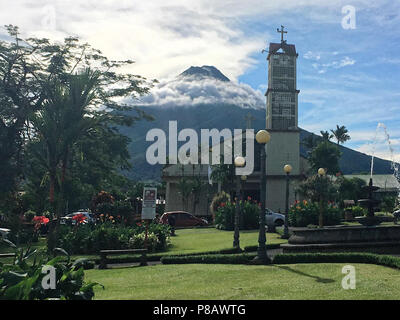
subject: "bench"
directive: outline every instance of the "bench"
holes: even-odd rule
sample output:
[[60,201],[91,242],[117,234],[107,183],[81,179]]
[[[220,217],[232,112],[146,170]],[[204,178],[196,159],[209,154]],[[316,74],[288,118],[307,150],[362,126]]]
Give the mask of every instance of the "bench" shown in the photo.
[[0,258],[10,258],[15,257],[15,254],[13,253],[6,253],[4,254],[0,254]]
[[108,255],[129,254],[141,254],[140,265],[141,266],[147,266],[147,256],[146,258],[147,249],[127,249],[125,250],[100,250],[100,262],[99,269],[107,269],[107,257]]

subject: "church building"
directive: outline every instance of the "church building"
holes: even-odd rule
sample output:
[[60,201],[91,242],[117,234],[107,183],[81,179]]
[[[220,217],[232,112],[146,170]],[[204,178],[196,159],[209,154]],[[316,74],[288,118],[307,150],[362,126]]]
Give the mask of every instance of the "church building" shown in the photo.
[[[282,27],[278,31],[281,35],[281,43],[270,43],[268,51],[268,88],[265,94],[266,98],[266,118],[265,129],[270,133],[271,139],[266,146],[266,207],[276,212],[284,212],[286,197],[286,174],[283,169],[286,164],[290,164],[292,168],[290,175],[290,196],[289,203],[293,203],[298,197],[294,189],[300,180],[304,179],[307,168],[307,159],[300,157],[300,130],[298,126],[298,96],[300,92],[297,88],[297,59],[298,55],[294,44],[288,44],[283,35],[288,32]],[[204,164],[188,165],[166,165],[162,173],[162,178],[166,185],[166,211],[184,210],[199,216],[210,216],[209,206],[215,194],[221,190],[221,185],[217,183],[209,184],[209,166]],[[250,197],[259,201],[260,195],[260,145],[254,140],[255,154],[255,167],[253,173],[241,180],[242,195],[245,199]],[[185,179],[203,181],[202,188],[195,194],[184,196],[185,188]]]

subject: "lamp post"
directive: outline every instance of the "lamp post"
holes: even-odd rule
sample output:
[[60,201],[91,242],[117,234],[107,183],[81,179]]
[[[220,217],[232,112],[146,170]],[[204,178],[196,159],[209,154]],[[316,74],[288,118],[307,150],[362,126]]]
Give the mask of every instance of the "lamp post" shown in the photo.
[[284,231],[282,238],[287,239],[289,238],[288,224],[288,220],[289,200],[289,176],[292,170],[292,166],[288,164],[286,165],[285,165],[283,169],[286,174],[286,199],[285,212]]
[[265,227],[266,195],[266,157],[265,146],[270,140],[270,135],[268,131],[264,130],[259,130],[256,135],[256,139],[257,143],[261,144],[261,153],[260,157],[261,165],[261,177],[260,194],[261,208],[259,218],[259,231],[258,246],[257,255],[254,262],[260,264],[266,264],[270,262],[270,260],[267,255],[266,246],[266,231]]
[[[245,199],[245,196],[244,185],[247,180],[247,176],[245,175],[243,175],[240,177],[241,181],[241,198],[244,202]],[[243,227],[244,221],[244,219],[243,214],[241,214],[239,219],[239,223],[240,227]]]
[[[236,203],[234,221],[234,234],[233,247],[238,249],[240,248],[239,233],[239,219],[240,203],[239,205],[240,197],[240,183],[241,179],[240,176],[237,176],[236,181]],[[235,168],[240,167],[244,167],[245,163],[245,159],[243,157],[239,156],[234,159],[234,164]]]
[[323,195],[325,190],[324,181],[324,177],[326,174],[326,172],[324,168],[320,168],[319,167],[318,172],[320,183],[320,194],[319,213],[319,227],[322,228],[323,226]]

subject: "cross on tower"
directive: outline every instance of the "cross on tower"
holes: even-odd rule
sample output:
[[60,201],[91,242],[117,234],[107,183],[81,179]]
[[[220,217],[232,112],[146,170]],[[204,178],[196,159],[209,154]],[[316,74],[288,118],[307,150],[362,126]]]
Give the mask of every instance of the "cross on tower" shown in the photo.
[[278,31],[276,32],[281,33],[281,41],[282,43],[286,41],[283,39],[284,33],[289,33],[286,31],[284,31],[284,27],[285,26],[281,25],[281,31],[278,27],[277,30]]

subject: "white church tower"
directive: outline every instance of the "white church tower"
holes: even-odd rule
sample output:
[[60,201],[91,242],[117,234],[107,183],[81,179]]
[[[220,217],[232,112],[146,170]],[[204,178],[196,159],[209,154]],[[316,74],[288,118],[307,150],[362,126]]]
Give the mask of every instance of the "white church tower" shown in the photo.
[[[284,39],[284,34],[288,32],[284,30],[284,26],[277,30],[281,35],[281,43],[270,43],[267,60],[268,60],[268,88],[266,94],[267,105],[266,116],[266,128],[271,136],[271,140],[266,146],[267,157],[266,161],[267,183],[267,198],[266,207],[278,211],[284,212],[285,194],[285,179],[286,175],[283,170],[284,165],[290,164],[293,169],[290,175],[293,182],[299,178],[300,172],[300,131],[298,127],[298,95],[300,91],[297,89],[296,72],[297,55],[295,45],[287,43]],[[294,200],[292,189],[291,193],[291,201]]]

